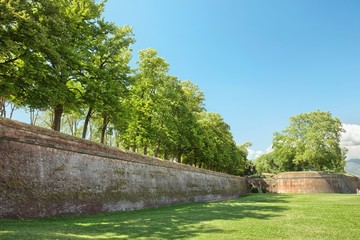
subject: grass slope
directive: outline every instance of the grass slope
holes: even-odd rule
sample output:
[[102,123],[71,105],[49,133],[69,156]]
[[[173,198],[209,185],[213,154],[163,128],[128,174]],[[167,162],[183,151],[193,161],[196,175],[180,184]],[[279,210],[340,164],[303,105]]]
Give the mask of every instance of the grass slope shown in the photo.
[[354,195],[328,194],[300,195],[254,194],[223,202],[189,204],[130,212],[98,215],[81,217],[65,217],[49,219],[19,221],[15,220],[0,220],[0,239],[133,239],[214,239],[218,240],[223,239],[360,239],[360,196]]

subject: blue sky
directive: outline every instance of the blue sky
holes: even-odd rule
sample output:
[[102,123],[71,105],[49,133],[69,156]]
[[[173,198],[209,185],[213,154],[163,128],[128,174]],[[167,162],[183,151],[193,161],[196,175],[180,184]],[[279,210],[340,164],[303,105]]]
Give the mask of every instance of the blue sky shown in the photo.
[[133,46],[135,63],[139,50],[151,47],[159,51],[159,55],[170,63],[170,74],[177,76],[182,80],[190,80],[199,86],[205,93],[207,111],[220,113],[230,126],[235,139],[238,144],[248,141],[253,143],[252,149],[264,152],[271,144],[273,133],[287,127],[289,118],[300,113],[318,110],[329,111],[345,124],[360,125],[360,1],[342,0],[335,1],[325,0],[207,0],[108,0],[105,9],[104,18],[119,25],[131,25],[137,42]]
[[[133,46],[133,55],[132,66],[136,67],[137,54],[139,50],[151,47],[159,51],[159,55],[170,63],[170,73],[182,80],[190,80],[203,90],[206,98],[206,110],[219,113],[229,125],[237,143],[251,142],[250,158],[267,151],[271,144],[274,132],[284,130],[288,125],[290,117],[301,113],[319,110],[329,111],[343,122],[346,132],[342,138],[341,145],[349,149],[348,159],[356,158],[360,159],[360,1],[356,0],[204,0],[108,0],[105,7],[104,18],[120,26],[131,25],[137,42]],[[14,113],[14,118],[29,123],[29,117],[21,110]]]

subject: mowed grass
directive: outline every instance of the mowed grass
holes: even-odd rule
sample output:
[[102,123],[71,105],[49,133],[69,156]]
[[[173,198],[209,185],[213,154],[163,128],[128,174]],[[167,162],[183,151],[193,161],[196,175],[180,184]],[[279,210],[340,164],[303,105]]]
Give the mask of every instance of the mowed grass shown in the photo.
[[204,203],[199,203],[127,212],[78,217],[64,217],[47,219],[25,220],[0,220],[0,239],[147,239],[234,239],[360,239],[360,196],[356,195],[328,194],[301,195],[263,194],[254,194],[222,202]]

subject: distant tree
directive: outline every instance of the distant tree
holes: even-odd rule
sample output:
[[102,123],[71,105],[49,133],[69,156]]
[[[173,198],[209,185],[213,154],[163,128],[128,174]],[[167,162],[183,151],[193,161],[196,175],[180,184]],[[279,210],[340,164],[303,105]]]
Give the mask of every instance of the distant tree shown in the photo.
[[328,170],[342,172],[344,171],[345,159],[345,152],[340,146],[340,141],[341,133],[344,132],[341,121],[337,118],[332,117],[331,113],[319,111],[308,113],[304,113],[290,118],[290,125],[280,133],[278,132],[274,134],[273,145],[274,155],[281,171],[298,170],[317,170],[315,171]]
[[278,164],[276,163],[276,159],[273,151],[269,153],[263,154],[258,157],[254,160],[254,165],[258,173],[276,173],[280,172],[280,168]]
[[253,160],[251,160],[247,159],[245,166],[244,174],[243,175],[249,176],[253,175],[258,174],[258,172],[255,165]]
[[216,113],[211,113],[204,111],[198,114],[198,123],[196,131],[198,139],[196,143],[195,148],[187,153],[184,159],[184,163],[186,163],[210,170],[224,172],[237,175],[244,174],[245,172],[247,160],[247,147],[249,143],[244,144],[240,146],[237,146],[234,140],[228,124],[226,124],[220,115]]
[[251,175],[255,173],[255,169],[253,165],[253,161],[247,158],[248,154],[248,148],[253,144],[249,142],[244,143],[238,146],[232,151],[231,158],[232,160],[227,164],[227,168],[226,172],[230,174],[239,175]]
[[62,119],[62,132],[69,134],[73,136],[79,137],[80,135],[80,130],[82,123],[82,114],[76,111],[74,112],[65,114],[63,118]]

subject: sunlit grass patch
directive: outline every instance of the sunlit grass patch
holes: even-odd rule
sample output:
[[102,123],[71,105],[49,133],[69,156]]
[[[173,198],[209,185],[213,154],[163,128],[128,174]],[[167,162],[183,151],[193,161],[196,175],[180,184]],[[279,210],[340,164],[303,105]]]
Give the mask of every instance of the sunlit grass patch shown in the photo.
[[66,217],[20,221],[16,220],[0,220],[0,239],[147,239],[244,239],[360,239],[360,197],[356,195],[328,194],[302,195],[262,194],[254,194],[222,202],[188,204],[129,212],[125,212],[79,217]]

